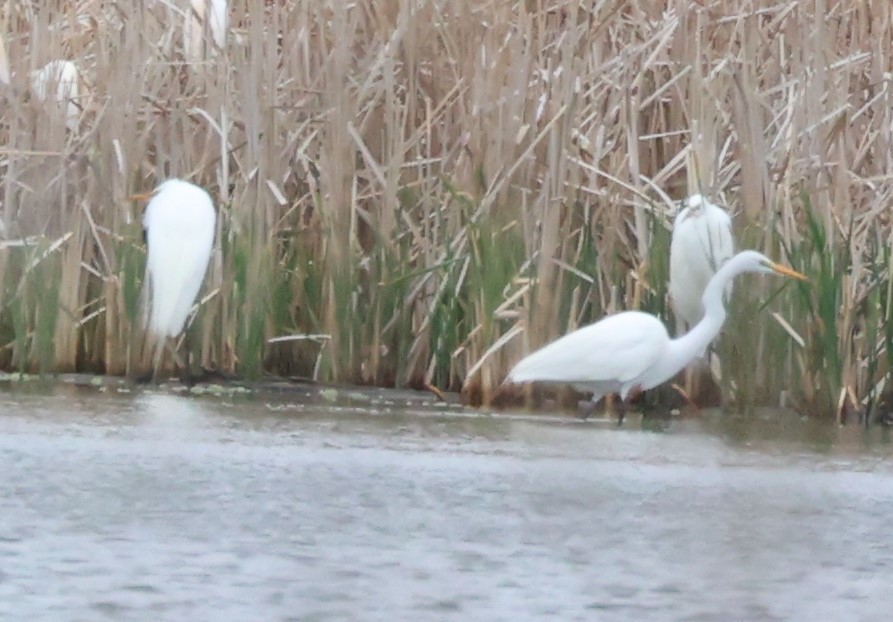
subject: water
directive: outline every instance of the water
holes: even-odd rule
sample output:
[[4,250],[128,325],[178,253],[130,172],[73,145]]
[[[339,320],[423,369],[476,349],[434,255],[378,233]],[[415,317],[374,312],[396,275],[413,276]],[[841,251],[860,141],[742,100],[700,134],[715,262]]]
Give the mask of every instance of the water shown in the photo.
[[0,393],[0,619],[9,620],[768,620],[889,620],[893,554],[893,448],[884,429],[837,428],[777,414],[749,421],[707,412],[700,421],[632,421],[624,428],[551,417],[493,417],[370,404],[364,408],[309,405],[283,393],[259,397],[195,398],[150,391],[125,395],[60,387]]

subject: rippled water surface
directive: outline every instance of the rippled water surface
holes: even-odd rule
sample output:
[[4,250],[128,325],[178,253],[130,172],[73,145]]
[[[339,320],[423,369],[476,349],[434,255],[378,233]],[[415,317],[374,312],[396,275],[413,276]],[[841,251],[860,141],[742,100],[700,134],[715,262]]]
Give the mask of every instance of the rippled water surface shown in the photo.
[[837,428],[778,414],[749,420],[708,412],[697,420],[628,422],[622,429],[605,423],[578,423],[562,417],[508,417],[400,406],[401,398],[352,407],[309,405],[289,394],[212,398],[177,396],[158,390],[119,394],[64,387],[0,390],[0,619],[18,620],[889,620],[893,574],[893,449],[885,429]]

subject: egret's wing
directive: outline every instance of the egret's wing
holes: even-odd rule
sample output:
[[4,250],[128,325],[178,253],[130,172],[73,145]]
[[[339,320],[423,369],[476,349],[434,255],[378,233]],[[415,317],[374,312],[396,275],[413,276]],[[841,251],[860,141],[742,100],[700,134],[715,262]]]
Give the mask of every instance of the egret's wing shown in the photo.
[[1,33],[0,35],[0,83],[7,85],[10,85],[11,79],[5,41]]
[[669,339],[666,329],[656,317],[642,312],[630,311],[609,316],[596,323],[570,333],[524,358],[513,368],[508,377],[511,382],[539,381],[565,383],[626,382],[635,378],[653,365],[663,353]]
[[705,222],[709,239],[709,251],[715,271],[719,269],[724,263],[734,255],[734,244],[731,219],[727,212],[716,206],[711,206],[709,217]]

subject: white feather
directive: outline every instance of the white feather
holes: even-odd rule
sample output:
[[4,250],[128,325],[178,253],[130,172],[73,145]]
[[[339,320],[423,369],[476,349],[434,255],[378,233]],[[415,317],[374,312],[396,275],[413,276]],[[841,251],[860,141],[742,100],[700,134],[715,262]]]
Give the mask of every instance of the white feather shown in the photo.
[[227,0],[211,0],[211,9],[209,19],[212,36],[217,47],[221,49],[225,48],[225,44],[228,21],[228,11]]
[[[687,207],[680,212],[675,219],[670,250],[670,271],[669,292],[676,315],[690,326],[696,324],[704,314],[702,299],[707,284],[720,267],[734,255],[734,244],[731,219],[724,210],[706,200],[700,195],[693,195],[687,199]],[[727,298],[731,292],[731,282],[726,292]]]
[[[215,47],[223,50],[225,46],[228,23],[228,5],[227,0],[190,0],[191,8],[185,16],[184,31],[184,49],[188,58],[192,61],[197,61],[201,59],[207,32],[209,31]],[[208,51],[213,51],[212,46],[207,46]]]
[[174,337],[182,331],[189,313],[201,287],[211,254],[216,224],[216,215],[210,196],[202,188],[181,180],[171,179],[158,186],[144,213],[143,222],[147,235],[148,252],[146,274],[150,295],[150,309],[147,325],[148,330],[158,338]]
[[627,311],[608,316],[595,323],[572,332],[549,344],[521,360],[509,373],[508,380],[517,383],[536,381],[567,383],[594,393],[593,402],[607,392],[622,392],[627,384],[643,376],[660,358],[670,340],[666,329],[656,316],[637,311]]
[[32,88],[37,99],[45,102],[49,95],[55,90],[54,104],[65,108],[65,118],[66,126],[71,130],[76,129],[82,111],[78,102],[80,94],[80,73],[77,67],[73,62],[65,60],[56,60],[49,63],[39,70],[35,71],[32,76]]

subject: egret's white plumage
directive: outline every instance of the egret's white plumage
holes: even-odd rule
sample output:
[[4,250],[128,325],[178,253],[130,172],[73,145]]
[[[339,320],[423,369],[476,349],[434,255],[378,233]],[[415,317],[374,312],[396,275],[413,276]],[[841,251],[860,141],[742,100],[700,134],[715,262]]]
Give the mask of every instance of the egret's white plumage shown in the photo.
[[227,0],[211,0],[209,19],[212,37],[217,47],[223,49],[225,46],[225,41],[228,22],[228,11]]
[[608,316],[593,324],[570,333],[522,359],[509,373],[507,381],[517,383],[540,381],[573,385],[580,390],[592,392],[593,404],[608,393],[619,393],[623,400],[634,390],[646,390],[659,385],[671,378],[695,358],[701,355],[720,331],[725,320],[724,291],[735,277],[744,273],[775,273],[801,279],[807,278],[786,267],[774,263],[757,251],[743,251],[725,263],[707,284],[702,299],[705,312],[701,320],[685,335],[672,340],[661,321],[655,316],[637,311],[627,311]]
[[5,40],[0,33],[0,84],[9,85],[11,81],[8,59],[6,48]]
[[158,338],[173,337],[180,333],[201,287],[211,254],[216,224],[216,215],[210,196],[200,187],[178,179],[169,179],[158,186],[147,206],[143,218],[143,224],[146,231],[148,254],[146,268],[150,307],[146,328]]
[[209,31],[215,47],[223,50],[225,46],[228,23],[228,0],[191,0],[184,27],[184,47],[188,57],[194,61],[202,58],[202,51],[205,46],[205,33]]
[[[674,222],[670,251],[670,265],[669,292],[676,316],[690,326],[694,326],[703,315],[702,297],[709,281],[722,265],[734,255],[734,244],[731,219],[725,211],[700,195],[693,195],[687,199],[686,206],[677,216]],[[727,297],[731,292],[731,281],[726,290]]]
[[640,377],[655,365],[666,347],[669,337],[665,327],[655,316],[639,311],[628,311],[608,316],[597,322],[569,333],[521,360],[510,372],[507,380],[517,383],[536,381],[569,384],[581,391],[593,393],[593,403],[607,393],[618,392],[624,399]]
[[46,101],[54,91],[53,103],[65,109],[65,122],[68,129],[72,130],[76,128],[81,114],[81,108],[79,103],[81,78],[79,70],[73,62],[65,60],[54,60],[32,74],[32,87],[35,97],[42,101]]

